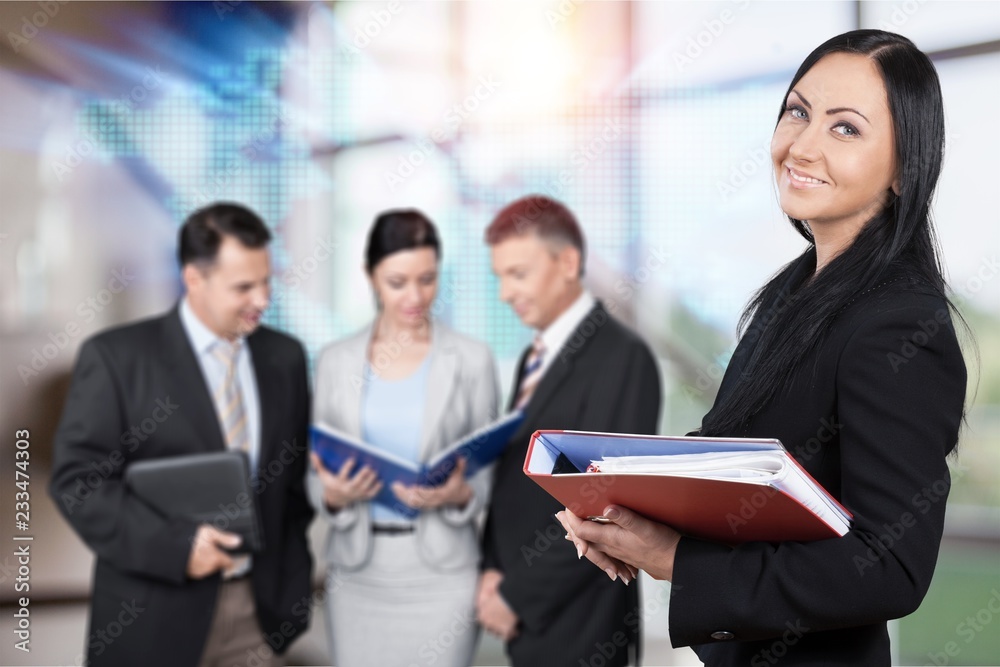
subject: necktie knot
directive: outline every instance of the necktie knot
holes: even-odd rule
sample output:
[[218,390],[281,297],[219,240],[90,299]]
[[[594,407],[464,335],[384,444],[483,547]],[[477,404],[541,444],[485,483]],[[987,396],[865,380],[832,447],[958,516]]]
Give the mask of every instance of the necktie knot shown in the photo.
[[532,344],[531,351],[528,356],[525,364],[524,375],[528,376],[535,372],[543,363],[545,351],[545,345],[540,335],[536,335]]
[[535,336],[530,352],[526,360],[520,386],[515,402],[515,409],[523,409],[527,404],[536,386],[541,379],[545,350],[545,345],[540,334]]
[[215,343],[212,351],[214,356],[221,362],[229,373],[235,366],[241,347],[241,343],[239,340],[231,342],[220,340]]

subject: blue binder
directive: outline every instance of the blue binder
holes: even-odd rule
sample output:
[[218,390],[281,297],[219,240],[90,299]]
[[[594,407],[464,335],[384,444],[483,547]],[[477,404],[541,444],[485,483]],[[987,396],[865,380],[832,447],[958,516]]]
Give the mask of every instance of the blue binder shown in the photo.
[[474,432],[422,464],[406,460],[327,425],[318,423],[311,426],[312,447],[329,470],[336,472],[350,458],[356,459],[355,471],[368,464],[384,485],[373,501],[414,518],[420,512],[403,504],[391,490],[391,485],[398,481],[407,485],[441,486],[457,464],[458,456],[464,456],[467,462],[466,477],[470,477],[497,460],[525,417],[522,412],[516,411]]

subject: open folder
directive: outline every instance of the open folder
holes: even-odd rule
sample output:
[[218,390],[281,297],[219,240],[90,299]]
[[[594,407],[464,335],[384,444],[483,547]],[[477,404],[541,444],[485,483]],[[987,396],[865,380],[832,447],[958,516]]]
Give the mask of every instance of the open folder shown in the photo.
[[239,451],[227,450],[223,451],[144,460],[132,463],[125,469],[124,482],[131,492],[168,518],[184,518],[200,524],[210,524],[221,530],[239,534],[243,540],[238,547],[226,550],[232,553],[253,553],[263,550],[263,538],[250,485],[249,463],[246,454]]
[[525,418],[522,412],[516,411],[480,429],[452,445],[423,464],[404,459],[327,425],[319,423],[312,425],[312,448],[317,452],[325,467],[336,473],[350,457],[356,460],[355,471],[368,464],[384,485],[373,501],[394,509],[407,516],[416,516],[418,512],[400,502],[390,488],[395,481],[408,485],[439,486],[445,482],[457,464],[458,456],[467,460],[466,477],[470,477],[489,465],[498,458]]
[[524,473],[578,516],[598,518],[609,504],[617,504],[669,525],[684,534],[731,544],[752,541],[808,541],[842,536],[850,529],[851,514],[800,466],[778,440],[630,435],[606,433],[544,430],[533,433],[524,464]]

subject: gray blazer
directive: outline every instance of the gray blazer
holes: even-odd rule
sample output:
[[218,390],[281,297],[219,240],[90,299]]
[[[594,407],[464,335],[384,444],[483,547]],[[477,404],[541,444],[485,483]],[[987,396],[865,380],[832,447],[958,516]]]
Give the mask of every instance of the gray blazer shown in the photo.
[[[433,322],[427,399],[421,445],[421,460],[425,461],[466,435],[494,420],[497,415],[499,391],[494,361],[487,345],[458,334],[437,322]],[[364,386],[366,357],[373,328],[369,326],[348,338],[332,343],[321,351],[316,370],[313,419],[358,437],[361,433],[361,404]],[[476,565],[479,558],[477,521],[489,496],[492,471],[486,468],[469,480],[474,497],[464,508],[448,507],[422,511],[416,520],[415,534],[419,555],[429,566],[444,572]],[[310,468],[308,487],[310,500],[329,527],[325,550],[327,564],[349,570],[361,569],[368,561],[372,551],[372,529],[369,501],[355,503],[335,513],[330,513],[322,499],[322,487],[317,474]]]

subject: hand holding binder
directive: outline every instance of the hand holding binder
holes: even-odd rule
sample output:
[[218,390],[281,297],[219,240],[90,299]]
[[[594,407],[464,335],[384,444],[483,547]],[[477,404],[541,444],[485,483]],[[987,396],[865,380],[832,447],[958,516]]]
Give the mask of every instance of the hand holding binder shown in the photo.
[[[849,530],[851,515],[797,463],[777,440],[725,438],[649,436],[565,431],[535,431],[528,449],[523,472],[580,517],[600,516],[608,505],[617,504],[692,536],[733,544],[748,541],[807,541],[841,536]],[[599,472],[583,472],[592,467]]]
[[390,489],[396,482],[409,486],[415,485],[436,487],[445,483],[461,458],[465,459],[465,477],[470,477],[489,465],[502,454],[508,442],[520,426],[525,416],[520,412],[515,412],[474,432],[446,449],[424,464],[408,461],[325,424],[314,424],[311,429],[312,448],[327,469],[336,474],[348,460],[354,460],[358,469],[367,466],[374,470],[383,487],[372,500],[414,518],[419,511],[403,504]]

